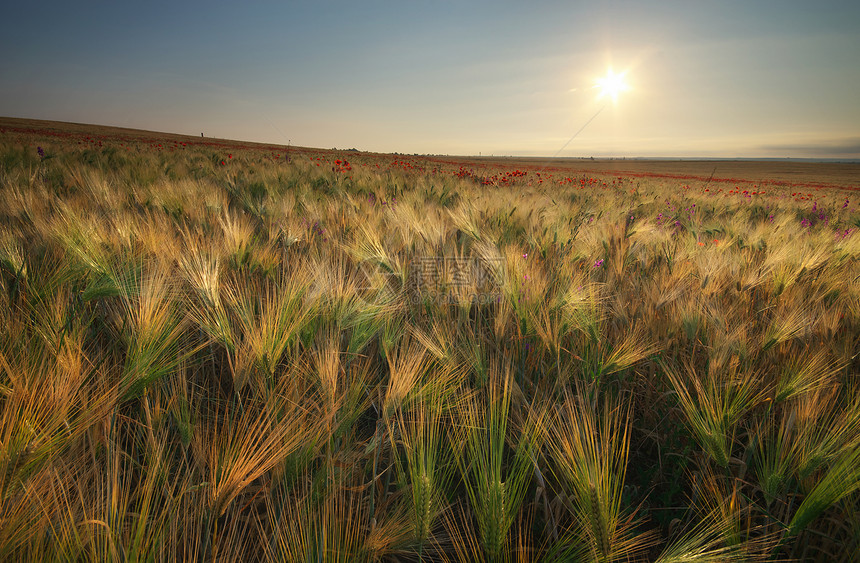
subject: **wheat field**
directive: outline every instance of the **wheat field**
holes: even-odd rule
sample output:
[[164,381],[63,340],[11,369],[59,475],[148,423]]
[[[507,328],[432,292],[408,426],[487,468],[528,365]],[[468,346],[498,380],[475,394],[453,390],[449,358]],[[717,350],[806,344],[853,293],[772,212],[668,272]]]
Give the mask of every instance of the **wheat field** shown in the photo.
[[860,219],[857,192],[814,183],[681,178],[649,173],[564,171],[542,163],[452,160],[242,144],[166,136],[110,135],[81,126],[63,131],[6,128],[0,138],[0,561],[635,561],[686,562],[806,560],[855,561],[860,555]]

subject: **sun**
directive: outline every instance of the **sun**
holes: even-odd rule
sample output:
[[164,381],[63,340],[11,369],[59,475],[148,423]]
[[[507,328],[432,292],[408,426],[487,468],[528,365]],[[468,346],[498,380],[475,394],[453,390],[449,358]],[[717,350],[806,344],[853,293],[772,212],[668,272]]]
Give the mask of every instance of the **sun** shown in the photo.
[[599,88],[598,99],[605,97],[611,97],[613,102],[617,102],[618,95],[630,89],[629,85],[625,81],[626,72],[616,74],[609,68],[606,76],[596,80],[595,88]]

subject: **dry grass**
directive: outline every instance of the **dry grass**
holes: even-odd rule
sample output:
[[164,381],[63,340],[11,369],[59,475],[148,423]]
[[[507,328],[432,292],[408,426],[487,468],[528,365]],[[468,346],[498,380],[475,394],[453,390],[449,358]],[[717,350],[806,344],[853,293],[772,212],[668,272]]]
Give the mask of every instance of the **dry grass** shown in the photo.
[[[561,164],[409,158],[234,144],[108,131],[21,130],[0,133],[0,557],[5,561],[62,560],[229,561],[233,560],[620,561],[714,561],[789,558],[850,561],[858,552],[856,516],[860,511],[860,289],[860,218],[853,192],[767,183],[776,172],[759,167],[738,189],[678,163],[678,179],[641,164]],[[815,168],[788,170],[796,182]],[[839,168],[843,184],[854,172]]]

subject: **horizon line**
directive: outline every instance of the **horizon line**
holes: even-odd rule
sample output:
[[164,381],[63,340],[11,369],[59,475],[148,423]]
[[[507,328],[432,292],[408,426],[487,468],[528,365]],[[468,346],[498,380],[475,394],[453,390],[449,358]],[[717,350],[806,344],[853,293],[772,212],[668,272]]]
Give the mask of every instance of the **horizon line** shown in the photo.
[[479,154],[387,151],[366,150],[355,148],[329,148],[272,142],[221,137],[205,137],[202,132],[200,137],[191,134],[123,126],[26,117],[0,116],[0,120],[31,121],[90,127],[107,128],[142,133],[170,135],[192,139],[205,139],[226,142],[247,143],[292,149],[306,149],[324,151],[350,151],[371,154],[407,156],[483,159],[510,159],[514,158],[552,160],[644,160],[723,161],[794,161],[832,163],[860,163],[860,156],[736,156],[714,155],[637,155],[629,154],[607,155],[567,155],[520,154],[514,153],[500,154],[492,153],[488,155],[479,150]]

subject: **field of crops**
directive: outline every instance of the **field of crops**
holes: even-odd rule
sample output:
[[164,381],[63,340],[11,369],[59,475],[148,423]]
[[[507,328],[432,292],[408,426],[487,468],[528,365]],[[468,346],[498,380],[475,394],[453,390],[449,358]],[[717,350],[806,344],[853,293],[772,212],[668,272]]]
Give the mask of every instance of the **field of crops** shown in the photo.
[[81,127],[63,132],[5,128],[0,142],[0,561],[636,561],[689,562],[775,560],[855,561],[860,555],[860,193],[815,182],[750,181],[651,173],[585,172],[543,163],[439,159],[216,142],[198,138],[98,135]]

